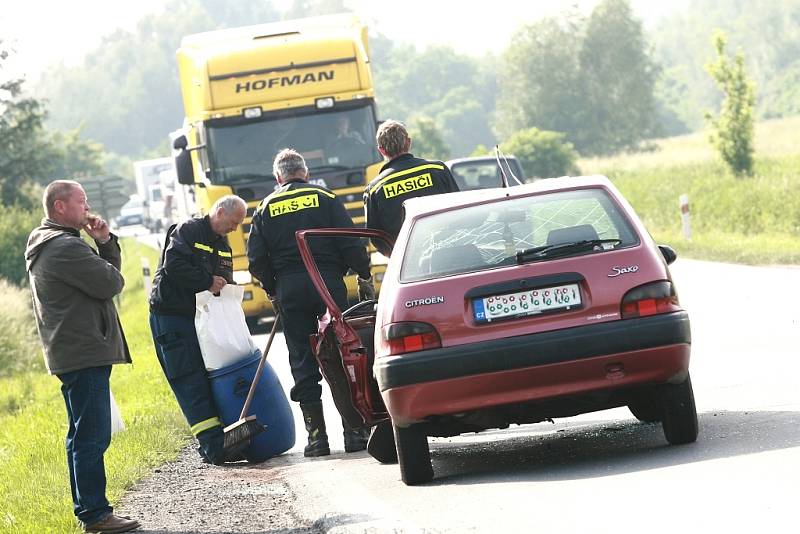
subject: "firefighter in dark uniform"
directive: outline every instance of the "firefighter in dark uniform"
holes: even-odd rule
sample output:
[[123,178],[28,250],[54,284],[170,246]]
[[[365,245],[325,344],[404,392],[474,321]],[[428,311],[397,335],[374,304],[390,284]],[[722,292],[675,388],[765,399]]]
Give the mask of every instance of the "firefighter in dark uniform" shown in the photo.
[[196,293],[208,290],[216,294],[228,283],[233,283],[233,266],[231,249],[225,236],[241,224],[246,214],[246,203],[237,196],[229,195],[216,200],[208,216],[191,219],[170,228],[154,279],[150,300],[150,324],[158,359],[184,415],[199,443],[198,452],[205,461],[218,465],[238,459],[235,451],[226,446],[222,426],[202,357],[194,324]]
[[[292,400],[300,403],[308,436],[308,444],[303,452],[305,457],[329,455],[330,451],[321,402],[321,375],[309,342],[309,336],[317,331],[317,320],[326,308],[315,288],[299,254],[295,233],[302,229],[354,226],[341,201],[328,188],[308,183],[308,171],[303,157],[293,149],[284,149],[275,156],[273,171],[279,186],[277,190],[265,198],[254,213],[247,245],[250,272],[262,285],[273,305],[281,313],[294,384],[290,394]],[[358,273],[360,297],[374,300],[375,291],[371,279],[369,257],[361,240],[356,238],[312,239],[311,248],[327,287],[340,308],[346,309],[347,295],[343,277],[349,268]],[[345,452],[362,451],[366,446],[366,433],[349,429],[343,420]]]
[[[404,219],[403,202],[410,198],[460,191],[448,167],[442,161],[431,161],[415,157],[409,152],[411,148],[411,140],[405,127],[400,121],[386,120],[378,129],[376,139],[378,150],[387,161],[378,176],[369,183],[365,190],[364,197],[366,228],[385,231],[393,240],[397,238]],[[373,244],[383,254],[387,256],[391,255],[391,248],[382,241],[375,240]]]

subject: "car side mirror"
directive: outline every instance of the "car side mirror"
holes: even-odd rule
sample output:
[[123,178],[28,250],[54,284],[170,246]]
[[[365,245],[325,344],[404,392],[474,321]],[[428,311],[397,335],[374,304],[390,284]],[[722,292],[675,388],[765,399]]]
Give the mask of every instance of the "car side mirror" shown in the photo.
[[664,245],[658,245],[658,247],[665,260],[668,265],[672,264],[677,258],[676,252],[670,246]]

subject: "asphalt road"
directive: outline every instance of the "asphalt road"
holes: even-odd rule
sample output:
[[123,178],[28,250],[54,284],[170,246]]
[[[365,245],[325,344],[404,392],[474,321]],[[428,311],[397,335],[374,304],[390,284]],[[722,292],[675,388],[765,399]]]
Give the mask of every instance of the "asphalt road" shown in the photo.
[[[245,478],[257,505],[267,509],[279,502],[281,514],[261,517],[232,527],[195,515],[173,523],[162,518],[158,532],[528,532],[750,532],[800,532],[796,510],[800,472],[800,268],[750,267],[678,259],[672,269],[682,303],[691,315],[693,340],[691,369],[701,431],[696,444],[668,447],[659,424],[641,424],[622,408],[573,418],[451,438],[430,439],[436,479],[420,487],[405,487],[396,465],[380,465],[364,453],[345,454],[342,449],[341,426],[327,391],[325,406],[333,455],[312,461],[301,457],[304,435],[299,410],[294,405],[299,439],[293,451],[260,465],[211,470],[214,479],[233,485]],[[291,384],[284,341],[279,335],[268,358],[287,389]],[[181,477],[173,477],[172,485],[151,484],[150,491],[166,499],[181,492]],[[266,336],[257,336],[256,343],[263,346]]]

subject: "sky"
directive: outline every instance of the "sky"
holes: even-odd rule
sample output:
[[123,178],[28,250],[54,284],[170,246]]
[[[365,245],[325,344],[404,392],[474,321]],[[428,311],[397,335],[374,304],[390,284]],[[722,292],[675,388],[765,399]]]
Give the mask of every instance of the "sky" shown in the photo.
[[[352,9],[373,28],[395,40],[413,42],[420,48],[433,44],[450,45],[458,52],[475,55],[502,51],[518,26],[559,12],[574,4],[587,14],[599,0],[455,0],[345,0],[345,4]],[[63,62],[68,65],[78,65],[84,55],[99,44],[101,37],[118,29],[133,30],[141,17],[163,10],[164,0],[0,0],[0,35],[4,47],[12,47],[15,53],[7,64],[5,75],[24,76],[35,84],[47,65]],[[690,0],[674,0],[670,3],[651,0],[631,0],[634,10],[647,26],[655,24],[662,16],[684,8]],[[280,10],[291,4],[291,0],[272,0]],[[419,20],[423,19],[435,21],[422,31]]]

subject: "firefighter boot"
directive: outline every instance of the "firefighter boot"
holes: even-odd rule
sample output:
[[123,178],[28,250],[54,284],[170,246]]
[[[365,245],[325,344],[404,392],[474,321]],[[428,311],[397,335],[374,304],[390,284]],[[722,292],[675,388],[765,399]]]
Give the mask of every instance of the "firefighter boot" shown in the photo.
[[304,457],[312,457],[325,456],[330,454],[329,444],[324,419],[322,403],[320,402],[300,404],[303,415],[306,430],[308,433],[308,444],[304,449]]
[[357,430],[350,427],[344,419],[342,418],[344,443],[345,452],[349,453],[364,450],[366,449],[369,433],[369,429],[361,429]]

